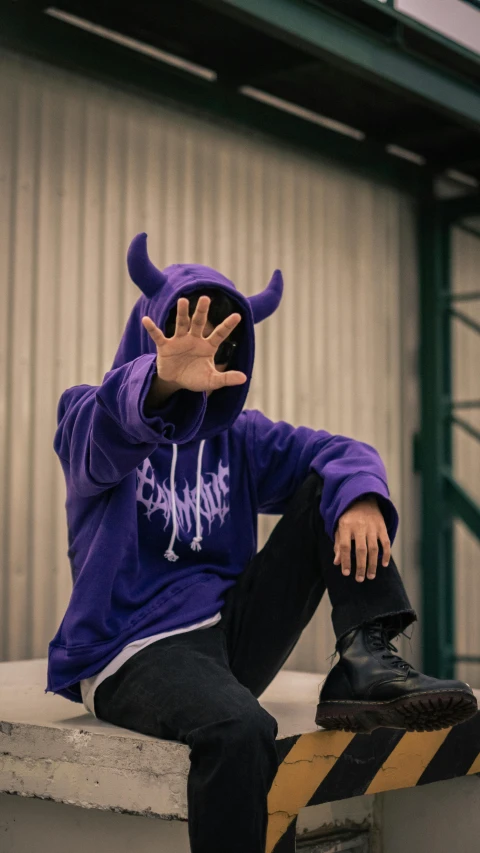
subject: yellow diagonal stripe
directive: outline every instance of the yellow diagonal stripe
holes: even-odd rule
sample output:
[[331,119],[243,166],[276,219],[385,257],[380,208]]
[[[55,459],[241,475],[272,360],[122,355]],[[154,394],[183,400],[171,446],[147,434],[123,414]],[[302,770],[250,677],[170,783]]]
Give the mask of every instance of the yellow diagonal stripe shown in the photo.
[[402,788],[412,787],[416,785],[419,778],[451,730],[452,727],[431,732],[406,732],[397,745],[390,754],[367,788],[364,794],[370,794]]
[[267,836],[266,853],[272,853],[276,844],[286,831],[293,820],[307,803],[335,763],[354,737],[354,733],[339,731],[318,731],[301,736],[287,755],[279,768],[268,797],[268,808],[269,818]]
[[469,770],[468,770],[466,775],[472,774],[480,772],[480,754],[479,754],[474,761]]

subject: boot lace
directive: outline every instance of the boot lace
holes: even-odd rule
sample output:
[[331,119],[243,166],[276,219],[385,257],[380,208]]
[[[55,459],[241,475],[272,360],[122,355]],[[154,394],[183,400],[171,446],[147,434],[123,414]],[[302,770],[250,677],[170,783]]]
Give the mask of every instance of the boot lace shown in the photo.
[[[399,651],[388,638],[386,627],[380,622],[370,623],[366,626],[372,647],[378,650],[384,650],[382,657],[389,660],[392,665],[405,670],[413,669],[413,666],[399,656],[391,653]],[[330,662],[330,671],[334,665],[334,659],[339,653],[336,643],[334,652],[327,658]],[[398,636],[405,636],[411,643],[411,637],[402,630]],[[412,635],[414,628],[414,623],[412,626]]]
[[[390,665],[406,671],[413,667],[397,654],[392,654],[392,652],[398,652],[398,650],[388,638],[386,627],[380,622],[374,622],[366,626],[367,631],[370,644],[372,649],[377,650],[383,650],[382,659],[388,660]],[[400,635],[406,636],[410,640],[403,630]]]

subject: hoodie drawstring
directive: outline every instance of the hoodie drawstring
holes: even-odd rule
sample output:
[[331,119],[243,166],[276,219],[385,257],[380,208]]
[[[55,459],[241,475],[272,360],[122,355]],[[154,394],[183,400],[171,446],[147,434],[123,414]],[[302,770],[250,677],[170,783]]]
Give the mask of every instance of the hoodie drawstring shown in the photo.
[[173,544],[176,538],[177,532],[176,504],[175,497],[175,471],[177,456],[177,446],[174,442],[173,447],[173,451],[170,476],[170,487],[172,503],[172,507],[173,529],[172,534],[168,548],[163,555],[170,561],[176,561],[178,557],[173,550]]
[[201,440],[197,462],[196,496],[196,535],[193,539],[190,546],[193,551],[200,551],[201,547],[200,543],[202,540],[201,530],[200,509],[201,487],[201,475],[202,459],[205,440]]
[[[178,555],[174,552],[173,547],[177,534],[176,502],[175,497],[175,471],[178,452],[177,445],[173,442],[173,451],[170,478],[170,486],[172,501],[172,508],[173,528],[171,537],[168,548],[164,554],[165,558],[172,562],[178,560]],[[196,494],[196,535],[193,539],[190,546],[193,551],[200,551],[201,547],[200,543],[203,538],[201,534],[200,504],[201,498],[201,473],[202,459],[205,440],[201,440],[198,454],[197,465]]]

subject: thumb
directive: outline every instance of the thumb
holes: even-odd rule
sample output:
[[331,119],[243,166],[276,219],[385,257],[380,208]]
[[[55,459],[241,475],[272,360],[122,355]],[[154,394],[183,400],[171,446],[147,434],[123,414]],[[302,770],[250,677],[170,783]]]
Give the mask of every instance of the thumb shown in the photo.
[[232,386],[243,384],[247,381],[247,375],[240,371],[232,370],[221,374],[217,373],[217,376],[220,377],[220,381],[218,382],[217,387]]

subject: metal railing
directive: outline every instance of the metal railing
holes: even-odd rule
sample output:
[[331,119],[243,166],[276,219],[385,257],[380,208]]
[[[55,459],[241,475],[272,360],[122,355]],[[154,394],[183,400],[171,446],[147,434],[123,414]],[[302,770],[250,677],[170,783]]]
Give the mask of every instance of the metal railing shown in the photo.
[[457,654],[455,647],[455,571],[454,522],[459,519],[480,542],[480,507],[455,478],[453,461],[453,429],[458,428],[480,443],[480,431],[462,417],[462,413],[480,409],[480,399],[454,400],[452,376],[452,325],[454,321],[480,335],[480,324],[457,307],[480,299],[480,291],[456,292],[452,291],[452,229],[460,226],[480,239],[480,233],[460,224],[464,216],[480,213],[480,195],[452,201],[430,201],[422,205],[419,218],[421,277],[421,355],[422,421],[418,455],[422,481],[422,527],[423,665],[426,672],[437,677],[455,678],[455,665],[460,662],[480,663],[480,654]]

